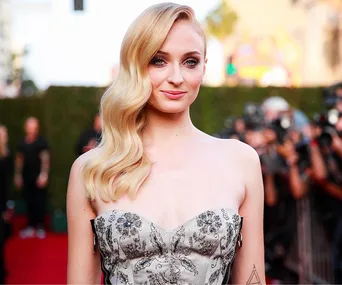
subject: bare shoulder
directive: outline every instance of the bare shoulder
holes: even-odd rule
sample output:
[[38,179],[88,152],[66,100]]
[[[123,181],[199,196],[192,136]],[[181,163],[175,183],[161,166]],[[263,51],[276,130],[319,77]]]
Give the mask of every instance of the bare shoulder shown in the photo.
[[79,174],[85,163],[93,158],[98,154],[98,150],[97,149],[93,149],[81,155],[74,161],[72,166],[71,169],[71,174]]
[[257,157],[257,154],[255,150],[249,145],[245,143],[235,139],[226,139],[226,143],[229,149],[231,149],[234,151],[241,151],[243,155],[245,155],[248,157],[252,157],[256,155]]
[[241,163],[249,162],[253,162],[258,164],[260,162],[259,157],[256,151],[252,147],[245,143],[235,139],[220,139],[215,138],[214,137],[215,143],[222,154],[223,156],[228,155],[230,158],[235,160],[235,162],[243,162]]
[[98,152],[96,149],[87,152],[78,157],[74,162],[72,166],[70,171],[68,187],[67,192],[67,207],[73,209],[76,207],[80,207],[84,209],[91,209],[89,201],[87,197],[86,189],[83,177],[82,172],[83,167],[88,160],[96,156]]
[[84,186],[83,179],[82,170],[85,163],[93,158],[98,154],[98,150],[97,149],[93,149],[79,156],[73,163],[70,171],[69,182],[69,186],[70,186],[72,182],[73,185],[77,184],[77,187],[67,187],[69,188],[68,192],[69,191],[75,188],[76,189],[80,189],[84,190]]
[[241,142],[237,140],[228,140],[227,143],[228,153],[235,158],[236,165],[237,165],[243,174],[246,192],[249,197],[255,197],[255,199],[260,199],[258,200],[263,201],[263,184],[261,166],[260,159],[258,154],[254,148],[245,143]]
[[[261,165],[259,156],[255,149],[245,143],[238,140],[232,139],[215,139],[216,149],[220,152],[219,155],[231,163],[235,170],[239,172],[243,178],[246,185],[251,185],[257,181],[260,182],[261,172]],[[250,186],[246,188],[251,188]]]

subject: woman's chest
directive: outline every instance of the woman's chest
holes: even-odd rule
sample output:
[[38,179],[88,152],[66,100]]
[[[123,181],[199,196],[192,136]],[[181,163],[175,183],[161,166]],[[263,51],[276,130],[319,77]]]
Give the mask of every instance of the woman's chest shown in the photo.
[[147,178],[138,190],[136,199],[132,200],[125,196],[114,203],[105,204],[99,203],[97,212],[100,213],[110,209],[118,209],[131,211],[140,213],[161,225],[168,228],[177,226],[197,214],[209,209],[224,207],[229,207],[237,212],[243,200],[245,189],[242,171],[232,160],[228,161],[213,151],[194,152],[189,149],[189,154],[185,153],[163,154],[163,157],[154,156],[150,173]]
[[153,195],[160,193],[166,198],[169,194],[173,196],[178,195],[191,197],[204,198],[208,198],[208,195],[223,195],[228,192],[231,194],[236,191],[241,191],[244,183],[242,170],[237,167],[231,162],[226,161],[222,158],[217,156],[211,156],[207,154],[200,155],[202,156],[189,158],[185,155],[182,157],[178,157],[160,160],[155,161],[152,165],[151,172],[141,187],[140,191],[141,195],[150,193]]

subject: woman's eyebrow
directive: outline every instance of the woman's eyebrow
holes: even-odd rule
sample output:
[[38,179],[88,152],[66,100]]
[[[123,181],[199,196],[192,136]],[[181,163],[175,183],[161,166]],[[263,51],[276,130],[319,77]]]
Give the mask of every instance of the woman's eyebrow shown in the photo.
[[202,54],[198,51],[192,51],[185,53],[184,56],[185,57],[193,55],[200,55]]
[[158,55],[162,55],[169,56],[169,53],[167,52],[165,52],[161,50],[156,53]]
[[[182,56],[185,57],[193,55],[200,55],[202,54],[198,51],[189,51],[191,52],[187,52]],[[157,52],[157,55],[161,55],[167,56],[171,55],[167,52],[161,50]]]

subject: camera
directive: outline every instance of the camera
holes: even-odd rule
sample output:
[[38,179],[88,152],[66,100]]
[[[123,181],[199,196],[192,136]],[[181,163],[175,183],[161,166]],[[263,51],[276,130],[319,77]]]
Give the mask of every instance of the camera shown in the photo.
[[333,136],[338,135],[338,134],[335,128],[335,125],[340,117],[342,117],[342,113],[337,111],[336,109],[332,109],[328,111],[321,114],[315,114],[313,118],[313,122],[322,129],[322,131],[318,138],[318,141],[321,146],[325,146],[330,147],[332,143],[332,140]]
[[261,106],[258,104],[249,102],[245,104],[244,109],[244,120],[246,124],[247,129],[254,130],[255,130],[259,129],[265,125],[264,113]]
[[290,129],[292,125],[292,121],[290,117],[290,116],[284,114],[279,117],[271,122],[268,127],[274,130],[276,134],[277,138],[277,142],[280,144],[283,144],[289,129]]

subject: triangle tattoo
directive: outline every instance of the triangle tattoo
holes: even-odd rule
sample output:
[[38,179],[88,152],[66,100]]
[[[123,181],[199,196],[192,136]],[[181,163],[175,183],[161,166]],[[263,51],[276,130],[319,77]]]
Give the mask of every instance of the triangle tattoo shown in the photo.
[[261,285],[260,279],[258,275],[254,264],[253,266],[253,270],[246,284],[247,285]]

